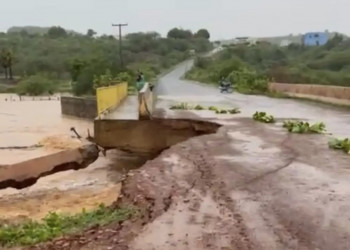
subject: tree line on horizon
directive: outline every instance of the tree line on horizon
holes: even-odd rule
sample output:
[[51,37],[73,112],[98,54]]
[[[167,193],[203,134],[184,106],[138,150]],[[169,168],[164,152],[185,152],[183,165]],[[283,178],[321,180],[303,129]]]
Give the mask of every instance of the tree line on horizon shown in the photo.
[[[34,32],[30,29],[11,29],[6,33],[0,33],[0,78],[9,79],[7,82],[19,83],[16,90],[22,93],[39,94],[57,91],[64,85],[67,90],[71,87],[76,95],[94,94],[94,79],[107,73],[118,79],[129,80],[132,85],[136,76],[136,70],[142,70],[148,79],[152,79],[163,70],[168,68],[184,60],[190,56],[189,51],[205,52],[211,49],[210,34],[205,28],[193,33],[188,30],[174,28],[168,32],[167,37],[162,37],[158,32],[148,32],[130,33],[124,36],[122,51],[124,66],[120,65],[119,50],[119,44],[115,36],[105,35],[97,36],[95,31],[90,29],[84,34],[70,31],[58,26],[47,28],[45,32]],[[70,82],[70,87],[66,82]]]

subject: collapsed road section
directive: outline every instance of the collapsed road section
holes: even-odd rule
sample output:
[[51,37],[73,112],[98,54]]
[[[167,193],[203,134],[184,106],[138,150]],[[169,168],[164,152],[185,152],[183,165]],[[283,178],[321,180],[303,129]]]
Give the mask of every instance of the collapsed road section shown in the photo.
[[69,169],[76,170],[85,168],[95,161],[98,157],[99,151],[96,145],[92,144],[88,144],[77,148],[58,152],[44,156],[13,164],[5,165],[0,165],[0,189],[11,188],[22,189],[30,186],[36,183],[39,178],[62,171],[71,170]]
[[[152,155],[152,158],[171,146],[195,136],[212,133],[216,132],[220,125],[207,121],[201,121],[181,119],[156,119],[143,121],[133,120],[119,120],[115,121],[109,120],[95,120],[95,142],[100,146],[106,149],[118,149],[124,151],[140,154]],[[96,144],[89,143],[79,147],[58,152],[18,163],[5,165],[0,165],[0,189],[11,188],[22,189],[28,187],[36,183],[39,178],[60,172],[70,170],[77,170],[85,168],[97,160],[99,156],[99,149]]]

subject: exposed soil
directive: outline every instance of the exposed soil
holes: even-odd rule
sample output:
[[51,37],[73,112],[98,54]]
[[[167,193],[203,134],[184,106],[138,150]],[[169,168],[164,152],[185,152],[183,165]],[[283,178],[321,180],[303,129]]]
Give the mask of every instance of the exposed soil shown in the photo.
[[30,249],[130,249],[138,250],[159,249],[264,249],[268,250],[275,249],[350,249],[350,169],[348,156],[328,149],[323,135],[290,135],[277,126],[260,124],[247,119],[225,120],[225,126],[220,129],[218,133],[194,138],[174,146],[164,152],[157,158],[146,163],[142,168],[129,172],[128,177],[123,181],[122,195],[115,206],[131,204],[140,208],[140,212],[129,220],[123,223],[92,229],[77,235],[65,237]]
[[36,220],[44,217],[50,212],[55,212],[72,214],[81,212],[83,208],[88,211],[95,209],[102,203],[108,206],[112,205],[118,198],[120,194],[121,182],[127,172],[131,169],[135,169],[141,166],[149,159],[150,155],[138,155],[121,152],[116,150],[108,151],[106,158],[101,154],[98,160],[86,168],[76,171],[72,170],[61,172],[39,179],[37,183],[27,188],[19,190],[11,188],[0,190],[0,222],[4,221],[17,222],[28,219],[32,219]]

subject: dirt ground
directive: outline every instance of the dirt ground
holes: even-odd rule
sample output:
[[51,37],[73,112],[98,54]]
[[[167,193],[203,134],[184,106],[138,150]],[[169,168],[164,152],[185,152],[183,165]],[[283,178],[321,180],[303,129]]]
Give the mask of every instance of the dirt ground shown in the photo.
[[49,243],[30,248],[33,249],[116,249],[149,250],[154,249],[179,250],[188,249],[195,250],[264,249],[268,250],[293,249],[303,250],[310,249],[327,250],[350,249],[350,159],[348,155],[328,149],[326,135],[302,135],[288,134],[282,129],[280,124],[270,125],[261,124],[245,118],[238,118],[220,121],[224,126],[215,134],[197,137],[176,145],[165,151],[157,158],[148,162],[141,168],[130,172],[123,183],[122,194],[116,205],[134,205],[140,208],[140,212],[126,222],[105,227],[92,229],[77,235],[61,238]]
[[11,188],[0,190],[0,221],[8,221],[15,222],[30,218],[35,220],[43,218],[50,212],[55,212],[72,214],[81,212],[83,208],[88,211],[96,208],[102,203],[108,206],[113,204],[118,198],[121,188],[121,181],[128,170],[138,168],[146,162],[149,156],[140,156],[122,152],[116,150],[108,151],[107,158],[101,155],[98,160],[85,169],[81,169],[77,171],[72,170],[61,172],[41,178],[34,185],[24,189],[19,190]]

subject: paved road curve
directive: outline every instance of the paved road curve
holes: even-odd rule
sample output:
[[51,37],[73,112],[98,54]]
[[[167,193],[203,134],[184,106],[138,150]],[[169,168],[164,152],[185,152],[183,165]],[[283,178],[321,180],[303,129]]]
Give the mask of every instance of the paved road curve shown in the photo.
[[217,88],[181,79],[186,71],[190,69],[193,64],[192,60],[181,64],[168,74],[162,77],[159,81],[156,92],[160,97],[176,100],[183,101],[207,103],[215,102],[224,104],[228,104],[241,108],[243,116],[250,116],[256,111],[266,111],[278,118],[295,118],[309,120],[315,122],[322,121],[326,123],[328,131],[338,136],[350,136],[350,113],[342,109],[319,104],[314,104],[302,101],[287,99],[279,99],[260,96],[252,96],[235,93],[231,94],[221,94]]

